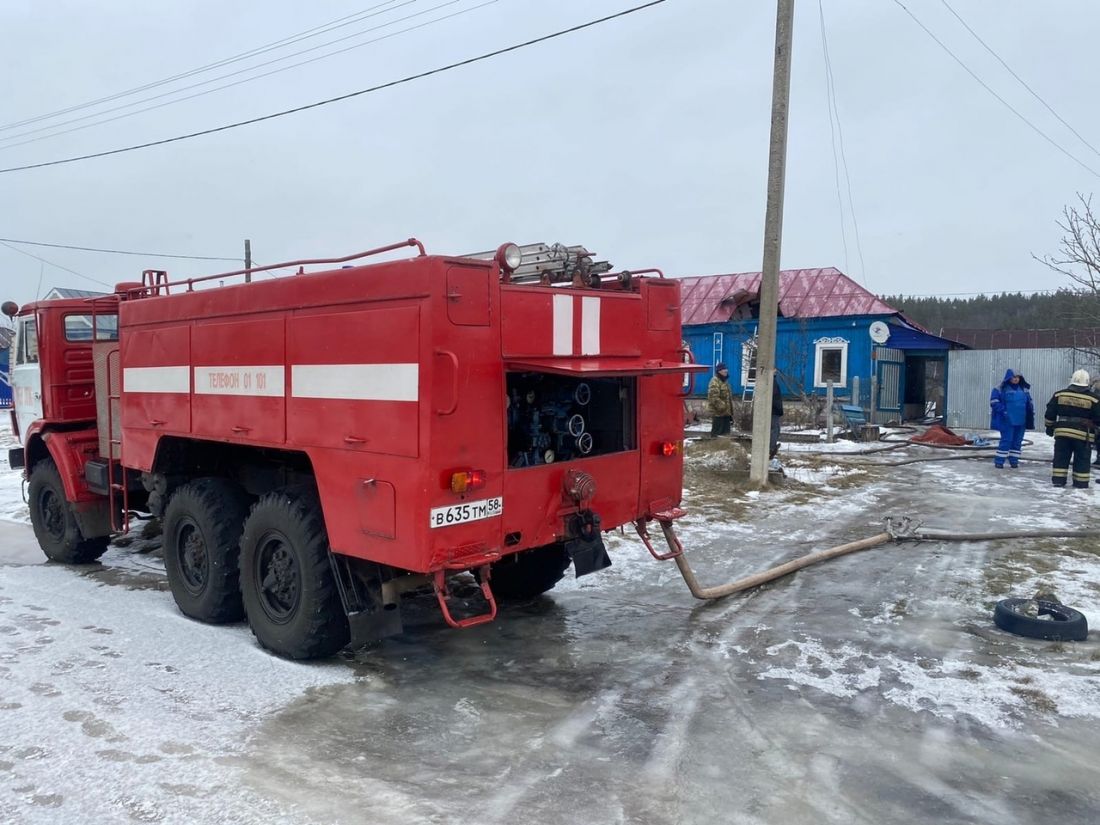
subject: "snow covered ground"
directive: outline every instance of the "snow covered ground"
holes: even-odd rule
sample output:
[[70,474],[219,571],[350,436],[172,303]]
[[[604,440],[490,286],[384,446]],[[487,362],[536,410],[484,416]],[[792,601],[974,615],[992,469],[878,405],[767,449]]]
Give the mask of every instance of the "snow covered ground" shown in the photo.
[[[887,546],[814,567],[747,594],[709,605],[694,602],[671,562],[655,563],[635,539],[611,535],[612,569],[578,580],[566,579],[550,596],[504,610],[495,624],[460,632],[446,629],[428,604],[413,603],[405,635],[325,663],[290,664],[259,651],[245,626],[207,627],[181,617],[165,589],[162,564],[146,542],[111,548],[101,564],[80,569],[46,564],[25,549],[32,542],[17,474],[2,470],[0,479],[0,569],[0,822],[37,823],[575,823],[1033,823],[1053,817],[1066,824],[1100,822],[1100,643],[1043,643],[1003,634],[990,621],[996,599],[1050,589],[1100,623],[1100,552],[1093,541],[1061,540]],[[996,472],[987,459],[886,466],[933,452],[915,447],[857,456],[863,445],[799,445],[783,449],[787,483],[766,493],[743,489],[727,471],[744,457],[710,441],[690,444],[684,543],[703,584],[721,583],[810,551],[877,533],[885,515],[920,517],[929,529],[981,530],[1100,526],[1095,493],[1053,490],[1042,460]],[[1045,460],[1052,444],[1040,433],[1024,455]]]

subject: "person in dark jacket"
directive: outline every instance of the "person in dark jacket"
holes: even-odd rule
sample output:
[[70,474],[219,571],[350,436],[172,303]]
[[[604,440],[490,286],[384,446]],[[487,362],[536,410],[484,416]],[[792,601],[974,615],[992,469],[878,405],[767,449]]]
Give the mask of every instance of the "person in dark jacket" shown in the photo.
[[992,390],[990,399],[991,413],[991,428],[1000,431],[1000,441],[994,457],[994,466],[999,469],[1004,467],[1007,458],[1010,468],[1017,468],[1021,452],[1022,443],[1026,430],[1035,428],[1034,406],[1029,392],[1030,386],[1023,376],[1011,369],[1008,369],[1001,384]]
[[778,457],[781,422],[784,412],[782,396],[777,374],[773,379],[770,442],[770,450],[769,454],[770,462],[769,469],[778,471],[781,467]]
[[707,400],[707,407],[712,416],[712,436],[726,435],[730,433],[733,409],[733,402],[732,391],[728,383],[729,373],[726,364],[720,362],[715,365],[715,373],[708,385]]
[[1057,487],[1065,487],[1070,471],[1070,463],[1072,458],[1073,488],[1088,489],[1090,479],[1089,465],[1094,433],[1100,425],[1100,399],[1089,391],[1089,374],[1084,370],[1078,370],[1073,373],[1068,387],[1053,394],[1047,405],[1044,420],[1047,435],[1055,438],[1052,475],[1052,484]]
[[[1090,387],[1090,392],[1100,400],[1100,376],[1098,376],[1093,378]],[[1094,434],[1094,440],[1096,444],[1096,458],[1092,465],[1094,467],[1100,467],[1100,435]]]

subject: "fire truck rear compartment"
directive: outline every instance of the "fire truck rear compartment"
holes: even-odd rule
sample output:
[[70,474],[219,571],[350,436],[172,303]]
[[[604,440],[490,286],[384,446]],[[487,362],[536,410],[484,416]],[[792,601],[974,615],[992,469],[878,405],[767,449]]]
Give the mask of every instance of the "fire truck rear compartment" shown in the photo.
[[533,372],[506,373],[507,411],[508,466],[514,469],[577,460],[631,450],[637,447],[636,398],[637,381],[632,377],[576,377]]

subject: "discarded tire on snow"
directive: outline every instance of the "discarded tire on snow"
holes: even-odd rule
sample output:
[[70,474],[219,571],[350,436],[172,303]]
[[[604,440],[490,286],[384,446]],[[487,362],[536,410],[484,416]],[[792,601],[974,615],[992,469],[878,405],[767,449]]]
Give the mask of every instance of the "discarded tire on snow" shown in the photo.
[[994,623],[1001,629],[1014,634],[1031,638],[1053,641],[1081,641],[1086,639],[1088,632],[1087,618],[1080,612],[1053,601],[1033,600],[1038,608],[1038,617],[1033,617],[1021,611],[1032,599],[1011,598],[998,601],[994,613]]

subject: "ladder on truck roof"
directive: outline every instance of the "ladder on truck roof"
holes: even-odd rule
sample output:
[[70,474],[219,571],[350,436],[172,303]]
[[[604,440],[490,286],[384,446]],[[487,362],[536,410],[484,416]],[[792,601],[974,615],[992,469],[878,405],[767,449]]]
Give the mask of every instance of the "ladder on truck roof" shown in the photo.
[[[560,243],[535,243],[519,246],[522,256],[520,265],[515,268],[508,279],[512,283],[533,282],[556,283],[571,281],[578,275],[586,284],[592,276],[609,272],[612,267],[611,262],[594,260],[594,254],[581,245],[566,246]],[[494,250],[464,255],[460,257],[482,260],[492,260],[498,252]]]

